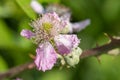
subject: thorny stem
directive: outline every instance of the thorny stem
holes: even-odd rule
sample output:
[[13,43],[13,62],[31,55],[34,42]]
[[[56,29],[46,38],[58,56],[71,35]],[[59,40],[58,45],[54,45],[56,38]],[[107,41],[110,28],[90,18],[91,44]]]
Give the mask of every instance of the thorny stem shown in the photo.
[[92,56],[96,56],[106,53],[111,50],[117,48],[119,48],[120,46],[120,39],[112,39],[111,42],[102,46],[98,47],[88,50],[83,51],[83,52],[80,57],[80,59]]
[[[120,39],[112,39],[111,42],[102,46],[87,50],[83,51],[82,55],[79,57],[82,59],[87,57],[100,55],[104,53],[107,53],[108,51],[113,49],[116,48],[120,47]],[[6,72],[4,73],[0,73],[0,80],[1,80],[5,78],[9,78],[14,76],[20,73],[25,70],[34,68],[35,66],[34,62],[28,62],[30,63],[26,63],[22,65],[15,67],[14,67]]]

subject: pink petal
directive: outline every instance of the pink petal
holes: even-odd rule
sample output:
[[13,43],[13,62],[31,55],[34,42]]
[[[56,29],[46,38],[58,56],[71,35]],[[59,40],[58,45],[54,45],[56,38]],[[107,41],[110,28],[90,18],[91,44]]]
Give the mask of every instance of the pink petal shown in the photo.
[[76,35],[59,35],[54,38],[56,45],[57,48],[59,53],[62,54],[67,54],[71,52],[72,48],[75,48],[79,45],[80,41],[77,37]]
[[29,39],[33,36],[34,36],[34,33],[32,31],[23,29],[20,34],[20,35]]
[[41,70],[45,72],[47,70],[51,70],[54,65],[55,64],[57,59],[57,55],[54,49],[50,43],[48,42],[46,42],[40,45],[39,46],[36,50],[37,55],[36,56],[35,63],[39,71],[40,70]]

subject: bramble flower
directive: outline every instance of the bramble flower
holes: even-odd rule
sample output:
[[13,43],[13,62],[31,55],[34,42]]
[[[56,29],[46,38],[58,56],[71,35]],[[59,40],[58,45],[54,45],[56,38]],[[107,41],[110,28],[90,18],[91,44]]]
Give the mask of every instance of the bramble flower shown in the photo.
[[52,13],[48,13],[44,14],[38,19],[32,22],[31,25],[33,28],[33,32],[28,30],[22,30],[21,32],[21,36],[25,37],[29,39],[33,39],[34,41],[38,46],[37,50],[36,48],[36,54],[37,52],[36,56],[35,61],[34,61],[39,71],[40,70],[44,71],[48,70],[52,69],[52,68],[55,64],[57,62],[57,58],[58,58],[57,54],[60,54],[62,56],[70,54],[73,50],[73,48],[79,47],[78,46],[80,42],[80,41],[77,37],[76,35],[60,34],[67,24],[66,21],[60,18],[59,17],[55,12]]
[[81,21],[73,23],[70,21],[71,16],[71,12],[69,8],[63,5],[55,4],[50,4],[47,6],[45,7],[47,8],[43,8],[43,7],[40,3],[35,0],[32,0],[30,6],[31,4],[31,8],[37,13],[40,14],[52,12],[56,12],[59,16],[61,19],[66,20],[67,24],[67,25],[63,31],[62,29],[62,33],[71,33],[78,32],[84,29],[89,25],[90,25],[90,19],[88,19]]

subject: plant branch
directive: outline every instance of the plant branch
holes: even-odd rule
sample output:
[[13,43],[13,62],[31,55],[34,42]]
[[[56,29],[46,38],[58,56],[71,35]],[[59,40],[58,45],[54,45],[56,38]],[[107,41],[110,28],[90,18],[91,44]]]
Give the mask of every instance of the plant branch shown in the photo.
[[9,78],[13,77],[18,74],[25,70],[34,68],[35,66],[36,65],[32,62],[28,62],[30,63],[27,63],[20,65],[16,67],[11,68],[11,69],[4,73],[0,73],[0,80],[4,79],[5,78]]
[[[82,55],[80,57],[81,59],[92,56],[96,56],[101,55],[101,54],[106,53],[110,50],[112,50],[112,49],[120,47],[120,39],[112,39],[111,42],[102,46],[95,48],[83,51]],[[35,66],[34,62],[28,62],[30,63],[26,63],[22,65],[15,67],[14,67],[6,72],[5,73],[1,73],[0,76],[0,80],[3,80],[1,79],[8,77],[6,78],[12,77],[20,73],[25,70],[34,68]]]
[[119,48],[120,46],[120,39],[112,39],[111,42],[102,46],[98,47],[88,50],[83,51],[83,52],[80,57],[81,59],[84,58],[91,56],[96,56],[106,53],[111,50],[117,48]]

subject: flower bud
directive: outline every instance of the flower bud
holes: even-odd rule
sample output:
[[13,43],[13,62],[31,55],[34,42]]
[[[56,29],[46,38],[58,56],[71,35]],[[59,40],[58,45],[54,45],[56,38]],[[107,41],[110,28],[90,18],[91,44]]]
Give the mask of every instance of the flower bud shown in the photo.
[[44,11],[44,9],[42,5],[35,0],[32,0],[30,4],[30,5],[35,12],[39,14],[42,14]]
[[74,48],[71,53],[65,56],[65,59],[68,65],[73,67],[77,64],[78,64],[80,60],[80,56],[82,52],[82,50],[78,47],[76,48]]

